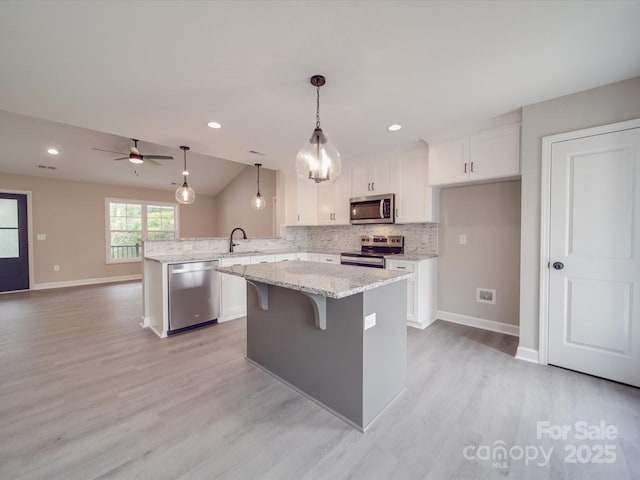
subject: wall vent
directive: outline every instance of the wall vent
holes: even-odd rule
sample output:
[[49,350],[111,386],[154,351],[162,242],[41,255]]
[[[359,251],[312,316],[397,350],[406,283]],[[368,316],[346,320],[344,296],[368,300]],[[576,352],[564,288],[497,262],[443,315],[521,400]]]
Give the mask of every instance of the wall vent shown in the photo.
[[56,167],[54,166],[39,164],[37,167],[41,169],[56,170]]

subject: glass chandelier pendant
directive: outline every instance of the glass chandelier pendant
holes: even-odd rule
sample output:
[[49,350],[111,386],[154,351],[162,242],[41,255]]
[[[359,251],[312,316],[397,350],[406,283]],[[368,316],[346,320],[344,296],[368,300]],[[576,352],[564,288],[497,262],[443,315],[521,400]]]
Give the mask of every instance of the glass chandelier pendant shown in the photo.
[[181,187],[176,190],[175,195],[176,200],[181,204],[190,204],[194,203],[196,195],[194,191],[188,184],[187,180],[187,176],[189,173],[187,169],[186,158],[186,153],[190,148],[187,146],[180,146],[184,153],[184,169],[183,174],[184,182]]
[[316,87],[317,92],[316,111],[316,126],[308,142],[304,144],[297,154],[296,161],[296,167],[297,175],[300,181],[310,184],[329,183],[334,183],[340,175],[342,167],[341,157],[335,146],[327,140],[320,126],[319,103],[319,90],[326,82],[325,77],[320,75],[314,75],[310,81],[312,85]]
[[260,167],[263,165],[260,163],[253,164],[257,167],[257,194],[252,198],[251,203],[251,207],[255,210],[259,211],[264,209],[266,205],[265,199],[261,196],[260,191]]

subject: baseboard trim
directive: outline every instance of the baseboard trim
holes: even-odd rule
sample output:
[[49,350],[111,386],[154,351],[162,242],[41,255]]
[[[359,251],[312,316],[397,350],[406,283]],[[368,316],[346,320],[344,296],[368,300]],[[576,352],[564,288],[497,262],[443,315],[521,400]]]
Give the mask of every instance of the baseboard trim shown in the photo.
[[532,363],[539,364],[539,351],[531,348],[518,346],[515,358],[519,360],[526,361]]
[[424,329],[429,325],[423,325],[419,322],[411,321],[407,321],[407,326],[418,329]]
[[37,283],[32,286],[32,290],[40,290],[60,288],[91,285],[97,284],[112,283],[128,281],[141,280],[143,276],[140,274],[133,275],[129,275],[106,277],[86,279],[66,281],[59,282]]
[[460,324],[513,336],[519,337],[519,327],[517,326],[475,317],[443,311],[438,311],[437,314],[438,319],[453,323]]

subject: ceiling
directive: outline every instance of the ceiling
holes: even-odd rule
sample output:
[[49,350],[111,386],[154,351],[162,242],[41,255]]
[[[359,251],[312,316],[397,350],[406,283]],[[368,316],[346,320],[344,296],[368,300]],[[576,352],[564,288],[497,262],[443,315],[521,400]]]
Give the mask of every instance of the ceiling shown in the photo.
[[[179,145],[186,144],[203,157],[197,175],[208,175],[211,183],[218,173],[215,158],[250,164],[260,161],[268,168],[291,168],[297,151],[315,126],[315,92],[308,77],[321,73],[328,79],[320,94],[322,126],[328,138],[338,147],[346,163],[387,151],[402,150],[422,139],[428,142],[444,133],[516,110],[523,106],[640,75],[640,1],[334,1],[286,1],[38,2],[0,1],[0,109],[5,110],[2,120],[12,112],[83,128],[88,138],[19,135],[2,135],[1,171],[10,171],[7,158],[31,143],[25,161],[46,155],[44,141],[60,143],[60,162],[69,160],[69,170],[82,179],[81,169],[99,168],[102,178],[139,180],[119,162],[111,162],[109,154],[91,151],[89,146],[126,148],[128,137],[142,138],[141,150],[174,154],[171,181],[179,180]],[[167,189],[167,178],[155,178],[149,185]],[[385,127],[396,122],[404,127],[398,132],[388,132]],[[206,125],[214,119],[224,126],[216,131]],[[193,164],[195,190],[208,188],[196,184],[196,168]],[[145,166],[145,175],[160,175]],[[266,154],[257,158],[250,150]],[[112,135],[99,137],[97,131]]]

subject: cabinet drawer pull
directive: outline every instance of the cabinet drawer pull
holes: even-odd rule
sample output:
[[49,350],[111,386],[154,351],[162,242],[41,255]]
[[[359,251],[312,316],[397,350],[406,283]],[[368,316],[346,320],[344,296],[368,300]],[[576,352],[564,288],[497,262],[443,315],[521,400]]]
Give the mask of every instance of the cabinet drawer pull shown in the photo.
[[371,185],[371,190],[374,191],[375,189],[375,182],[372,182]]
[[368,183],[368,191],[371,191],[371,183]]
[[404,266],[396,266],[396,269],[402,270],[406,270],[408,268]]
[[464,172],[466,175],[467,171],[467,162],[465,162],[464,165]]
[[470,167],[470,172],[473,173],[474,171],[474,162],[471,162]]

